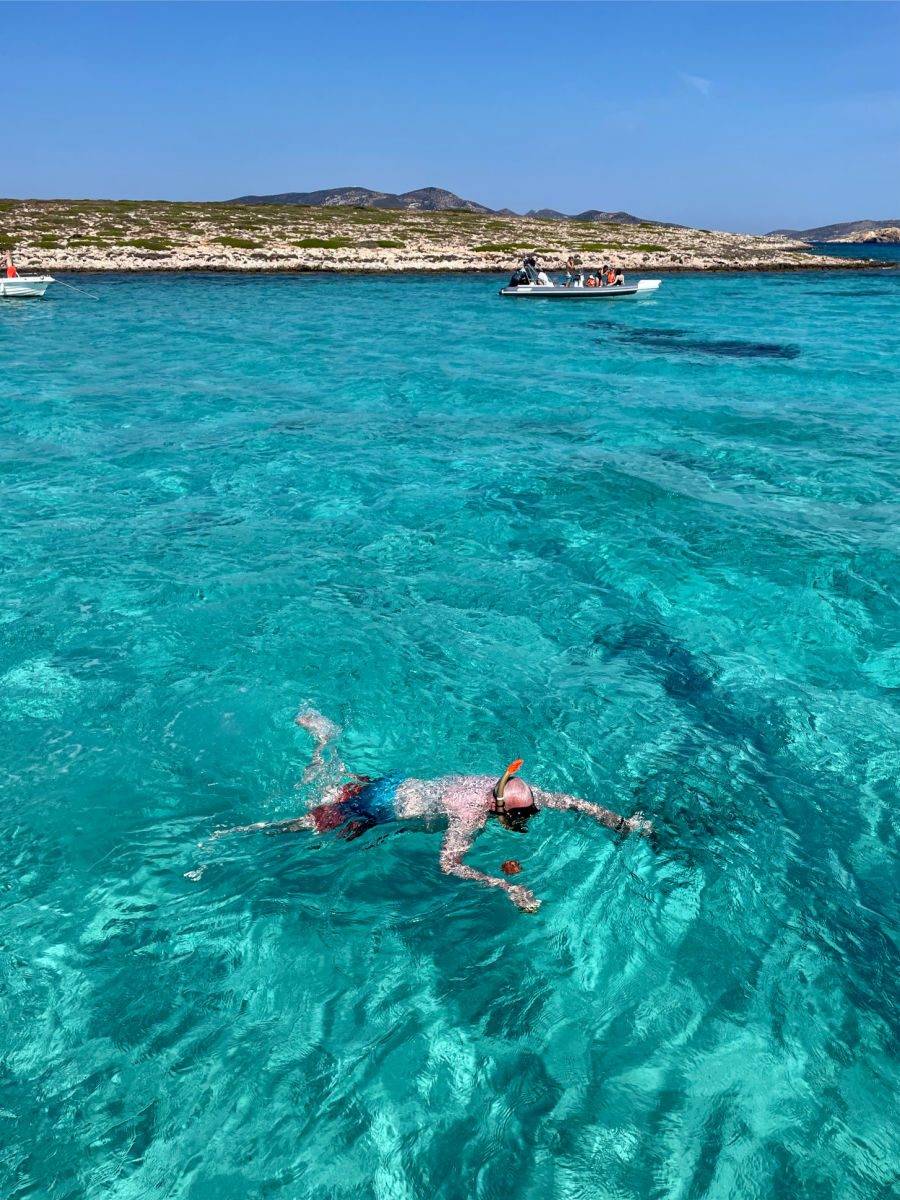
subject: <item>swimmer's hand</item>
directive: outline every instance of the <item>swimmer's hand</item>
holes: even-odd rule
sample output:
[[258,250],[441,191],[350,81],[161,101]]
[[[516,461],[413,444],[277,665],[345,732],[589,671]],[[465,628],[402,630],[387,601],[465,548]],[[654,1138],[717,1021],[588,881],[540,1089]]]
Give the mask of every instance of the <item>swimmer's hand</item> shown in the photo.
[[634,832],[638,832],[644,837],[649,837],[653,832],[653,827],[651,823],[643,818],[643,814],[639,811],[625,821],[624,824],[629,833]]
[[508,885],[506,889],[507,893],[512,901],[520,911],[531,913],[536,913],[540,906],[541,902],[532,892],[522,885]]

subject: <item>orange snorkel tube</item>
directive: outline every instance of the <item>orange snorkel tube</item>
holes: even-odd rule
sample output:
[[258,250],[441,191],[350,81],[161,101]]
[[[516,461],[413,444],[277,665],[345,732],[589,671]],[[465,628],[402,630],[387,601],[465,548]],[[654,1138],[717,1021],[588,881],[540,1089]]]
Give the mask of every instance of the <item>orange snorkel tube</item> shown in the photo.
[[516,774],[523,764],[524,759],[517,759],[510,763],[498,781],[494,786],[492,793],[495,801],[496,811],[499,813],[506,813],[505,804],[503,801],[504,790],[506,785],[510,778]]

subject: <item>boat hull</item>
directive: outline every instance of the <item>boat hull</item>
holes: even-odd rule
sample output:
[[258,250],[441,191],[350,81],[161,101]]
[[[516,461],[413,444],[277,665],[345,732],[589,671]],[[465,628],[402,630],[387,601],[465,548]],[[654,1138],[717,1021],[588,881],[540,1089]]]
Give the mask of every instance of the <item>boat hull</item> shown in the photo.
[[660,286],[662,280],[641,280],[635,284],[600,287],[569,287],[538,285],[525,285],[509,286],[500,290],[499,295],[520,298],[557,299],[598,301],[607,300],[619,300],[653,295]]
[[0,298],[42,298],[48,287],[55,279],[50,276],[39,276],[35,277],[20,276],[12,278],[0,277]]

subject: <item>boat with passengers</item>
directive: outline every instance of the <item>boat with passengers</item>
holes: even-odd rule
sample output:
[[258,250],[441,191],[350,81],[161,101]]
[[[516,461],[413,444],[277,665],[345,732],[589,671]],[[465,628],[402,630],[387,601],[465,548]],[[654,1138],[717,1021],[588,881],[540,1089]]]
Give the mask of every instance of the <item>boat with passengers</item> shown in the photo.
[[565,284],[555,284],[543,271],[539,271],[534,258],[530,257],[514,272],[509,284],[499,290],[499,295],[527,298],[583,300],[610,300],[652,296],[661,285],[661,280],[641,280],[628,284],[624,283],[624,275],[620,272],[613,272],[616,282],[603,281],[603,272],[589,273],[588,280],[597,279],[597,284],[585,283],[585,271],[579,266],[570,266]]

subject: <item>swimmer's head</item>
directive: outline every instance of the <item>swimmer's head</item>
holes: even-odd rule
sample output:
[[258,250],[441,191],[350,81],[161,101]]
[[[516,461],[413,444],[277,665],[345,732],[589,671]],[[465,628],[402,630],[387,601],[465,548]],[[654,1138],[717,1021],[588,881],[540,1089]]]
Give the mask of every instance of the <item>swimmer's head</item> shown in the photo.
[[523,763],[521,759],[510,764],[493,788],[493,811],[504,828],[517,832],[526,833],[528,821],[539,811],[535,804],[532,788],[523,780],[514,776]]

